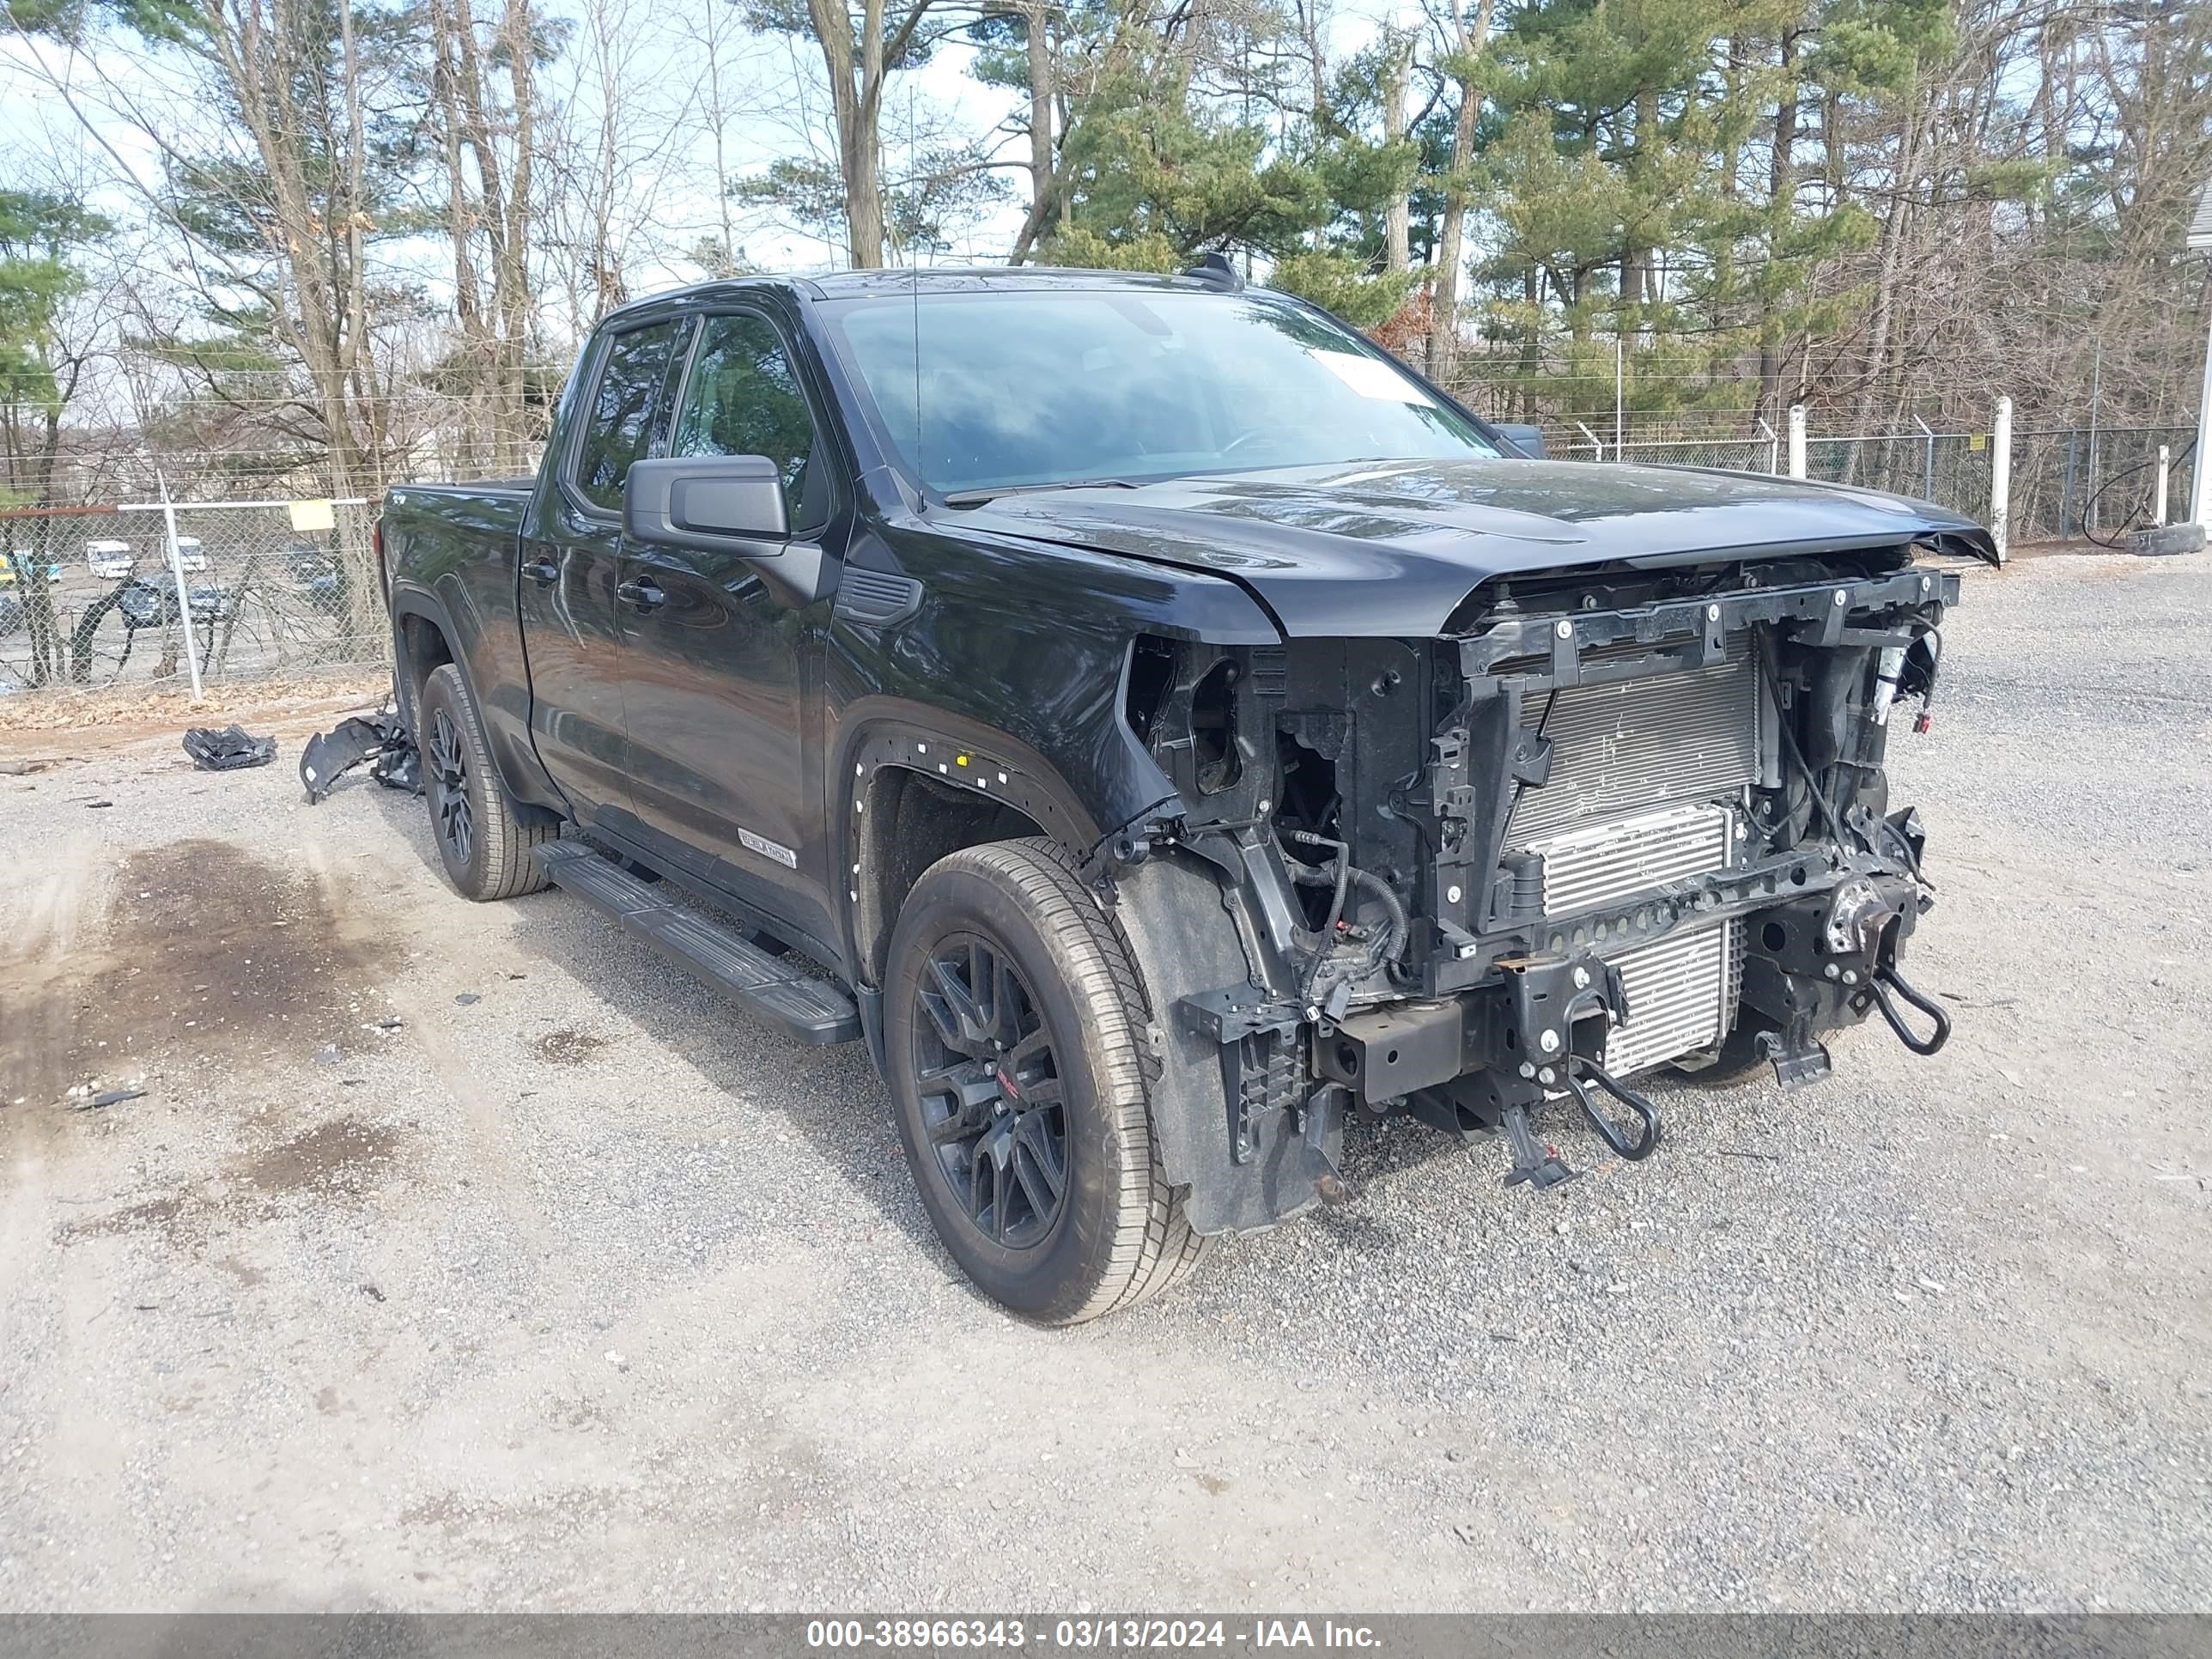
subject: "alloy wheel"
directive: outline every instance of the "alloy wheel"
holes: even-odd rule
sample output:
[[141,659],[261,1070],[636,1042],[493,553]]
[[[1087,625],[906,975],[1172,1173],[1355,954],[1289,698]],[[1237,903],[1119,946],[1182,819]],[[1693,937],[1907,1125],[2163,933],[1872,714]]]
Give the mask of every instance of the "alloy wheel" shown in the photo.
[[1032,1249],[1048,1238],[1066,1206],[1069,1182],[1065,1098],[1054,1036],[1024,977],[1001,947],[971,933],[943,939],[932,951],[916,994],[913,1055],[926,1139],[965,1218],[988,1242],[1014,1251]]
[[473,847],[473,815],[467,792],[468,768],[460,735],[450,714],[442,708],[432,711],[428,752],[430,765],[434,823],[459,866],[468,866]]

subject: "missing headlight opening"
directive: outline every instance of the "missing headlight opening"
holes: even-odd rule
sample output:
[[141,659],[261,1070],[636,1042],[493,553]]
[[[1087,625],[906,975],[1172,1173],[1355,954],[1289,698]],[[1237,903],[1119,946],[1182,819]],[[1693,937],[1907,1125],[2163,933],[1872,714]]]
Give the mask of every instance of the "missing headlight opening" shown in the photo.
[[1242,981],[1182,995],[1181,1024],[1218,1050],[1237,1162],[1293,1155],[1318,1182],[1332,1176],[1345,1118],[1408,1115],[1462,1137],[1502,1131],[1511,1151],[1508,1182],[1547,1188],[1572,1175],[1530,1127],[1548,1109],[1577,1112],[1620,1158],[1641,1160],[1661,1144],[1659,1112],[1635,1081],[1663,1069],[1716,1081],[1768,1066],[1791,1088],[1827,1074],[1826,1033],[1877,1014],[1917,1053],[1941,1047],[1948,1021],[1904,978],[1899,962],[1917,919],[1933,902],[1917,814],[1890,804],[1884,762],[1894,708],[1932,697],[1943,611],[1957,597],[1958,576],[1902,548],[1753,562],[1482,585],[1433,640],[1293,639],[1279,649],[1147,641],[1132,666],[1129,724],[1180,791],[1148,827],[1153,842],[1206,860],[1244,947]]

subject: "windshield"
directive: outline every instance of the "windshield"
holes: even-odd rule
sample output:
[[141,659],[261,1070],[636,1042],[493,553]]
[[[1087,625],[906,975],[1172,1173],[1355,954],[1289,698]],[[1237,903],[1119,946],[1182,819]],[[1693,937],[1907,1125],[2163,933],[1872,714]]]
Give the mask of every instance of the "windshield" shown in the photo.
[[1361,336],[1311,311],[1251,295],[1097,289],[1082,291],[973,292],[872,298],[824,306],[832,329],[909,471],[948,497],[1091,480],[1135,482],[1194,474],[1366,460],[1492,458],[1500,453],[1467,417],[1444,405]]

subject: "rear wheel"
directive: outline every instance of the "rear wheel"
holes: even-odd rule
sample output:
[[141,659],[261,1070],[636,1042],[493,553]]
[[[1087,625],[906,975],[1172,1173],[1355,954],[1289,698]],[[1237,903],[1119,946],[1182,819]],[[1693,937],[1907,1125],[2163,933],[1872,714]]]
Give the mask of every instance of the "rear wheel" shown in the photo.
[[1205,1243],[1188,1227],[1179,1194],[1167,1184],[1152,1135],[1140,1045],[1148,1018],[1128,957],[1064,852],[1047,841],[993,843],[953,853],[925,871],[902,906],[890,951],[885,994],[887,1062],[902,1138],[930,1218],[950,1252],[981,1290],[1014,1311],[1048,1324],[1073,1324],[1139,1302],[1173,1283],[1199,1261]]
[[495,772],[475,704],[456,665],[444,664],[428,676],[418,706],[418,739],[423,791],[442,863],[456,890],[471,900],[490,901],[538,890],[549,884],[528,855],[532,848],[558,837],[558,824],[534,825],[522,823]]

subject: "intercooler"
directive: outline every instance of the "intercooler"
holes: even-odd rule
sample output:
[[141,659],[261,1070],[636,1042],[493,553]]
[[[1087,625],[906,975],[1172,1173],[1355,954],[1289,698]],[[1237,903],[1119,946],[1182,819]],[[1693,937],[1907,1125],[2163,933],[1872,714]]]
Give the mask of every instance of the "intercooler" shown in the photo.
[[[1761,697],[1748,650],[1740,642],[1722,662],[1706,669],[1601,685],[1571,687],[1530,702],[1524,720],[1553,744],[1551,773],[1543,787],[1524,791],[1510,819],[1507,844],[1539,855],[1545,918],[1568,925],[1557,931],[1563,944],[1574,938],[1571,918],[1595,908],[1616,906],[1675,880],[1724,868],[1733,862],[1742,820],[1731,804],[1759,775]],[[1680,931],[1650,943],[1589,942],[1620,973],[1627,1016],[1608,1036],[1601,1064],[1620,1078],[1719,1042],[1732,1024],[1742,970],[1741,923],[1730,921]]]

